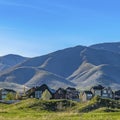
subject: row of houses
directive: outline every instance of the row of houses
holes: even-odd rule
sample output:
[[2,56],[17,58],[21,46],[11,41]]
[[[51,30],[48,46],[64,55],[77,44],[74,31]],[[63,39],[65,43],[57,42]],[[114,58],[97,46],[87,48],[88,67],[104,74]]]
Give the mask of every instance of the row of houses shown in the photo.
[[69,87],[65,89],[61,88],[60,88],[57,90],[56,91],[49,88],[47,85],[43,84],[42,86],[38,87],[34,87],[30,89],[26,92],[26,95],[30,98],[35,98],[40,99],[42,97],[42,93],[46,90],[50,93],[48,94],[51,94],[51,98],[49,99],[67,99],[79,101],[79,96],[80,92],[79,92],[74,88]]
[[[54,90],[48,87],[47,85],[43,84],[43,85],[36,87],[34,87],[25,92],[23,96],[22,94],[21,97],[30,98],[34,98],[41,99],[43,93],[47,90],[48,94],[49,92],[50,98],[48,99],[66,99],[78,101],[82,101],[84,102],[90,100],[95,96],[99,96],[101,97],[114,99],[119,100],[120,98],[120,90],[113,92],[111,88],[109,87],[104,87],[100,85],[95,86],[91,87],[91,89],[87,91],[80,92],[74,88],[69,87],[65,89],[61,88],[57,89],[59,90]],[[8,93],[15,94],[13,95],[17,94],[16,91],[8,89],[6,89],[2,88],[4,89],[0,89],[0,100],[2,100],[6,99]]]
[[85,101],[92,99],[94,96],[99,96],[105,98],[109,98],[113,99],[117,96],[115,96],[116,92],[115,94],[110,87],[104,87],[100,85],[96,86],[94,86],[88,91],[84,91],[82,94],[82,100]]

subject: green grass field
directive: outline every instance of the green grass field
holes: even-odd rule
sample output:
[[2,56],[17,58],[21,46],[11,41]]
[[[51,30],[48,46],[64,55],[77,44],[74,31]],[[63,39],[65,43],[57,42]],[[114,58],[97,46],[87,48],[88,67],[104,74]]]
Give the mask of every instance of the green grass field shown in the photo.
[[[74,103],[76,102],[62,100],[42,101],[34,99],[27,99],[29,100],[25,100],[19,103],[8,105],[4,104],[0,104],[0,120],[120,120],[120,109],[116,108],[112,109],[112,108],[101,107],[93,110],[94,109],[87,111],[89,112],[80,112],[81,109],[86,108],[88,109],[88,105],[89,106],[94,102],[83,103],[85,104],[79,103]],[[60,106],[62,103],[62,109]]]

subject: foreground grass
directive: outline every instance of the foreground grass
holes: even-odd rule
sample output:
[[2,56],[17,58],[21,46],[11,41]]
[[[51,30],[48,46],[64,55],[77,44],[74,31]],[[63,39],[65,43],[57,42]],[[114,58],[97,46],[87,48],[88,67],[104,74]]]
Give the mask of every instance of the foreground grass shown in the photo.
[[72,113],[64,112],[58,112],[54,113],[50,112],[43,112],[27,111],[11,111],[13,112],[1,113],[0,114],[0,120],[120,120],[120,112],[108,113],[83,113],[85,114],[81,113],[76,113],[70,112]]
[[[89,111],[88,113],[84,112],[80,112],[83,108],[83,110],[92,104],[93,106],[93,101],[89,103],[82,104],[80,103],[76,103],[68,101],[61,100],[55,101],[57,100],[49,101],[42,101],[34,99],[29,99],[24,101],[23,101],[19,103],[15,104],[8,105],[4,104],[0,104],[0,120],[120,120],[120,109],[112,109],[114,110],[104,107],[102,107],[95,110]],[[62,102],[65,104],[63,104],[64,106],[62,110],[58,110],[54,108],[54,109],[50,107],[55,107],[56,104],[60,102]],[[108,111],[110,112],[105,112]],[[95,101],[94,102],[95,104]]]

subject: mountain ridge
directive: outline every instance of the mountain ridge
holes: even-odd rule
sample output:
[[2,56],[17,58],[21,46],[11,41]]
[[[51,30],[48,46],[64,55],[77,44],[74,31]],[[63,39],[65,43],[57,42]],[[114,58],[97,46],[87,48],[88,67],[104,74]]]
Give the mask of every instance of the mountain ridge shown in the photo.
[[0,72],[8,69],[14,66],[23,62],[29,58],[18,55],[12,54],[7,54],[9,55],[1,56],[0,57]]
[[[120,89],[120,74],[119,76],[120,68],[120,56],[118,48],[116,52],[113,48],[109,47],[105,47],[107,48],[102,50],[99,44],[97,45],[93,45],[89,47],[83,46],[77,46],[68,48],[50,53],[46,55],[34,57],[35,58],[30,58],[20,63],[8,70],[1,73],[0,74],[0,81],[4,82],[11,82],[28,85],[32,82],[32,84],[47,84],[56,89],[59,87],[65,87],[69,86],[78,88],[79,89],[84,89],[92,86],[97,84],[101,84],[105,86],[109,85],[111,87],[114,89]],[[110,44],[113,44],[118,47],[120,43],[109,43],[109,45],[108,46],[113,46]],[[103,42],[102,47],[104,44]],[[105,45],[106,46],[106,42]]]

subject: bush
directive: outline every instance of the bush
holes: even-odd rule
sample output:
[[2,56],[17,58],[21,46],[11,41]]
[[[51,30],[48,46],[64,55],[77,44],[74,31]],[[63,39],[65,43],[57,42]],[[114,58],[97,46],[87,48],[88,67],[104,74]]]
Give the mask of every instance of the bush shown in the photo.
[[5,100],[15,100],[15,94],[11,93],[8,93],[6,96]]

